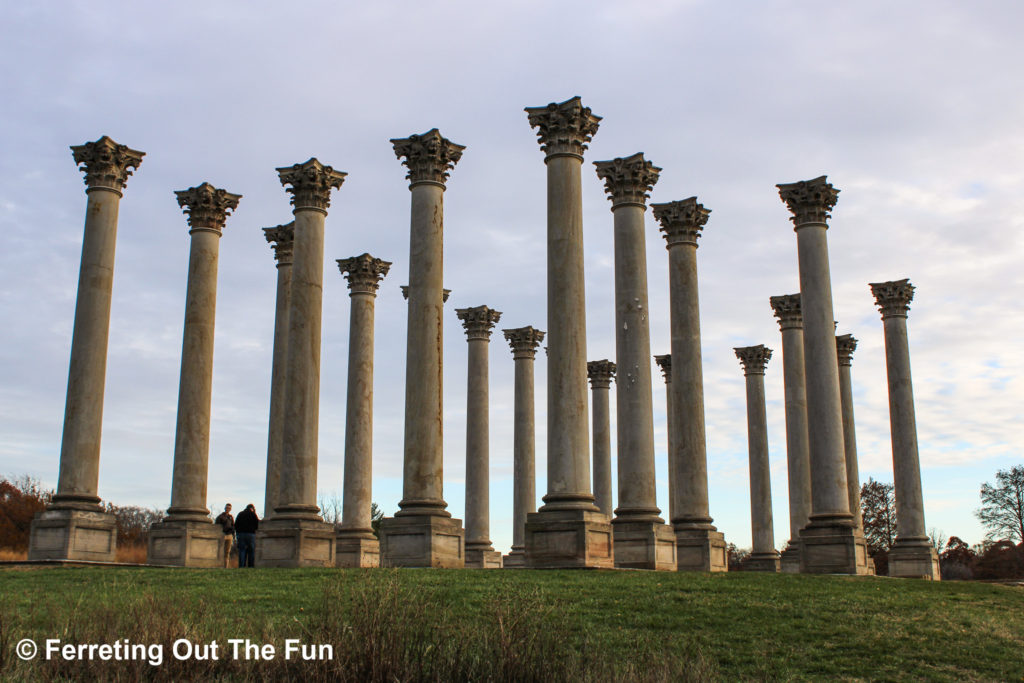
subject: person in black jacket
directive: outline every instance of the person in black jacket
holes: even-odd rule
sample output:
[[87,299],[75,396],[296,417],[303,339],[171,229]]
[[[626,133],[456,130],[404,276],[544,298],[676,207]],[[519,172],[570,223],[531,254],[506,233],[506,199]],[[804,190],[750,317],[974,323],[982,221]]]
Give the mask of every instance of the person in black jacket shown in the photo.
[[239,567],[254,567],[255,543],[255,534],[259,525],[259,519],[255,510],[255,505],[251,503],[238,515],[235,521],[235,530],[237,538]]

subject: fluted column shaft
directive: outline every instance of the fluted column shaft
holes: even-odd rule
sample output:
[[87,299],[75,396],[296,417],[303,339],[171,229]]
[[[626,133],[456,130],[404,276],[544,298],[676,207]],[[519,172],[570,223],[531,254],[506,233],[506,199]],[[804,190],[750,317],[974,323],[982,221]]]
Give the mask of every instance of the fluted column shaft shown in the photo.
[[612,493],[611,458],[610,406],[609,397],[610,387],[617,365],[607,360],[588,362],[588,374],[591,384],[592,402],[593,470],[593,487],[595,498],[595,505],[606,515],[612,515],[614,507]]
[[272,517],[279,500],[285,407],[285,376],[287,360],[288,318],[292,271],[294,224],[290,224],[264,229],[268,240],[275,242],[275,257],[277,264],[277,279],[274,335],[272,359],[267,468],[265,492],[264,518]]
[[775,548],[770,477],[770,467],[764,385],[764,371],[772,351],[762,346],[735,349],[744,366],[746,390],[749,467],[749,479],[751,502],[752,553],[756,554],[775,553]]
[[849,505],[857,528],[863,531],[862,511],[861,510],[859,473],[851,373],[852,354],[856,347],[857,340],[850,335],[836,336],[843,429]]

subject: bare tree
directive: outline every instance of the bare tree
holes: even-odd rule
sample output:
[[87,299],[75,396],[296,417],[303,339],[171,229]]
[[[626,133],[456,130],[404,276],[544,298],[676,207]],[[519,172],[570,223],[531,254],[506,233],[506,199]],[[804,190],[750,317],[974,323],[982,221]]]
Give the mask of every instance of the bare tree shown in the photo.
[[982,484],[980,494],[982,506],[974,513],[988,530],[986,538],[990,540],[1006,539],[1024,543],[1024,465],[1019,465],[1006,470],[999,470],[996,474],[996,485],[992,486],[988,482]]
[[894,485],[869,478],[868,482],[863,484],[861,491],[861,504],[865,538],[872,555],[890,550],[895,540],[897,530]]
[[946,537],[943,531],[932,526],[928,533],[931,544],[938,554],[941,554],[946,546]]

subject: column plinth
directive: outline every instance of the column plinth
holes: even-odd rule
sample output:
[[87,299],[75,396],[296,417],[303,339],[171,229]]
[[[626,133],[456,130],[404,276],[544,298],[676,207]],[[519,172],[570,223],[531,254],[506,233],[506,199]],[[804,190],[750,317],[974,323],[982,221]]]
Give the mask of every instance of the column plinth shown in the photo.
[[801,531],[801,571],[812,573],[868,574],[866,545],[862,534],[858,533],[849,508],[838,372],[834,334],[834,321],[826,230],[830,212],[837,200],[838,191],[822,176],[813,180],[778,185],[780,196],[791,212],[797,238],[802,316],[803,315],[805,371],[811,471],[811,513],[809,525]]
[[539,512],[528,515],[525,541],[528,566],[542,568],[613,567],[611,525],[594,503],[590,480],[586,361],[586,330],[583,249],[581,168],[584,150],[598,128],[600,119],[576,97],[564,102],[526,109],[530,125],[536,129],[547,168],[548,423],[547,472],[548,489]]
[[274,516],[259,526],[256,563],[261,566],[280,567],[329,567],[335,564],[335,532],[332,525],[323,521],[316,503],[324,242],[324,228],[332,190],[340,188],[347,175],[312,158],[303,163],[277,169],[282,184],[291,196],[294,220],[292,277],[289,301],[285,381],[285,401],[279,494]]
[[749,475],[751,506],[752,552],[744,564],[745,570],[754,571],[778,572],[780,568],[780,554],[775,548],[770,477],[770,468],[764,385],[764,373],[773,351],[763,345],[733,349],[744,369],[746,387]]
[[787,456],[788,491],[790,534],[786,549],[782,552],[781,567],[784,573],[796,573],[800,571],[800,531],[810,522],[811,504],[811,487],[807,416],[807,404],[803,340],[803,324],[800,293],[770,297],[770,304],[779,323],[782,338]]
[[940,576],[937,554],[928,537],[925,524],[908,336],[907,331],[907,316],[915,289],[908,279],[869,284],[883,319],[892,442],[894,481],[897,515],[897,538],[889,554],[889,576],[916,577],[939,580]]
[[288,319],[293,257],[294,223],[290,223],[263,229],[267,241],[273,245],[277,267],[277,278],[274,335],[272,361],[267,467],[265,494],[264,521],[273,516],[279,500],[285,405],[284,401],[285,377],[287,359]]
[[673,428],[676,436],[669,455],[675,474],[674,496],[676,508],[671,521],[677,538],[677,563],[679,571],[728,571],[724,535],[716,529],[709,511],[707,468],[696,251],[698,238],[711,212],[692,198],[652,206],[653,213],[667,241],[669,264],[672,375],[670,384]]
[[514,391],[513,488],[513,540],[510,553],[503,558],[503,567],[508,568],[525,568],[525,527],[527,515],[536,512],[535,450],[534,361],[538,347],[545,337],[545,332],[529,326],[502,331],[512,350],[515,369]]
[[380,528],[382,563],[388,566],[464,567],[464,533],[461,520],[452,519],[443,498],[442,321],[443,293],[443,196],[449,172],[459,160],[465,148],[442,137],[436,128],[424,134],[391,140],[396,155],[408,169],[411,197],[410,242],[403,493],[396,516],[382,520]]

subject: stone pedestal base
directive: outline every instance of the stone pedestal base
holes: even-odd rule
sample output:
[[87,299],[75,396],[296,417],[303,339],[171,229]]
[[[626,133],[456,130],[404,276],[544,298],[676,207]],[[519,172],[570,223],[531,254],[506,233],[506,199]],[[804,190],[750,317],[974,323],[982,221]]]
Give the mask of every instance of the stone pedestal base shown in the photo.
[[300,519],[277,516],[261,524],[257,533],[255,567],[334,567],[336,559],[336,531],[332,524],[317,519]]
[[149,533],[148,543],[147,564],[154,565],[168,565],[186,567],[221,568],[225,567],[224,546],[224,535],[221,527],[210,521],[172,521],[153,524]]
[[921,578],[937,581],[941,579],[938,555],[936,551],[927,541],[917,542],[902,542],[898,538],[888,554],[888,573],[889,577]]
[[646,522],[625,522],[617,520],[612,522],[614,545],[614,563],[616,568],[644,569],[668,571],[676,571],[676,538],[673,529],[664,523]]
[[799,545],[790,542],[781,555],[781,573],[800,573],[800,552]]
[[336,535],[335,566],[341,568],[376,568],[380,566],[380,545],[378,539],[372,536],[368,537],[361,534],[357,535],[348,535],[344,532],[338,532]]
[[776,573],[780,571],[781,565],[781,560],[779,552],[772,552],[768,553],[753,553],[744,561],[743,566],[744,571]]
[[614,568],[612,528],[608,516],[597,510],[543,510],[528,514],[525,529],[526,566],[530,568]]
[[492,549],[487,550],[479,549],[466,549],[465,554],[465,568],[490,569],[499,569],[503,567],[503,561],[501,553]]
[[507,555],[503,555],[503,568],[526,568],[525,557],[525,551],[521,549],[514,549]]
[[678,571],[721,572],[728,572],[728,561],[724,534],[713,529],[691,528],[676,526],[675,530],[676,538],[676,558]]
[[852,524],[839,521],[813,521],[801,531],[801,573],[820,574],[842,574],[867,575],[869,561],[865,539]]
[[384,567],[412,567],[461,568],[465,566],[464,531],[461,520],[448,517],[421,515],[410,515],[382,519],[380,527],[381,562]]
[[116,524],[113,516],[100,510],[64,509],[45,509],[37,514],[31,524],[28,560],[78,560],[116,562]]

